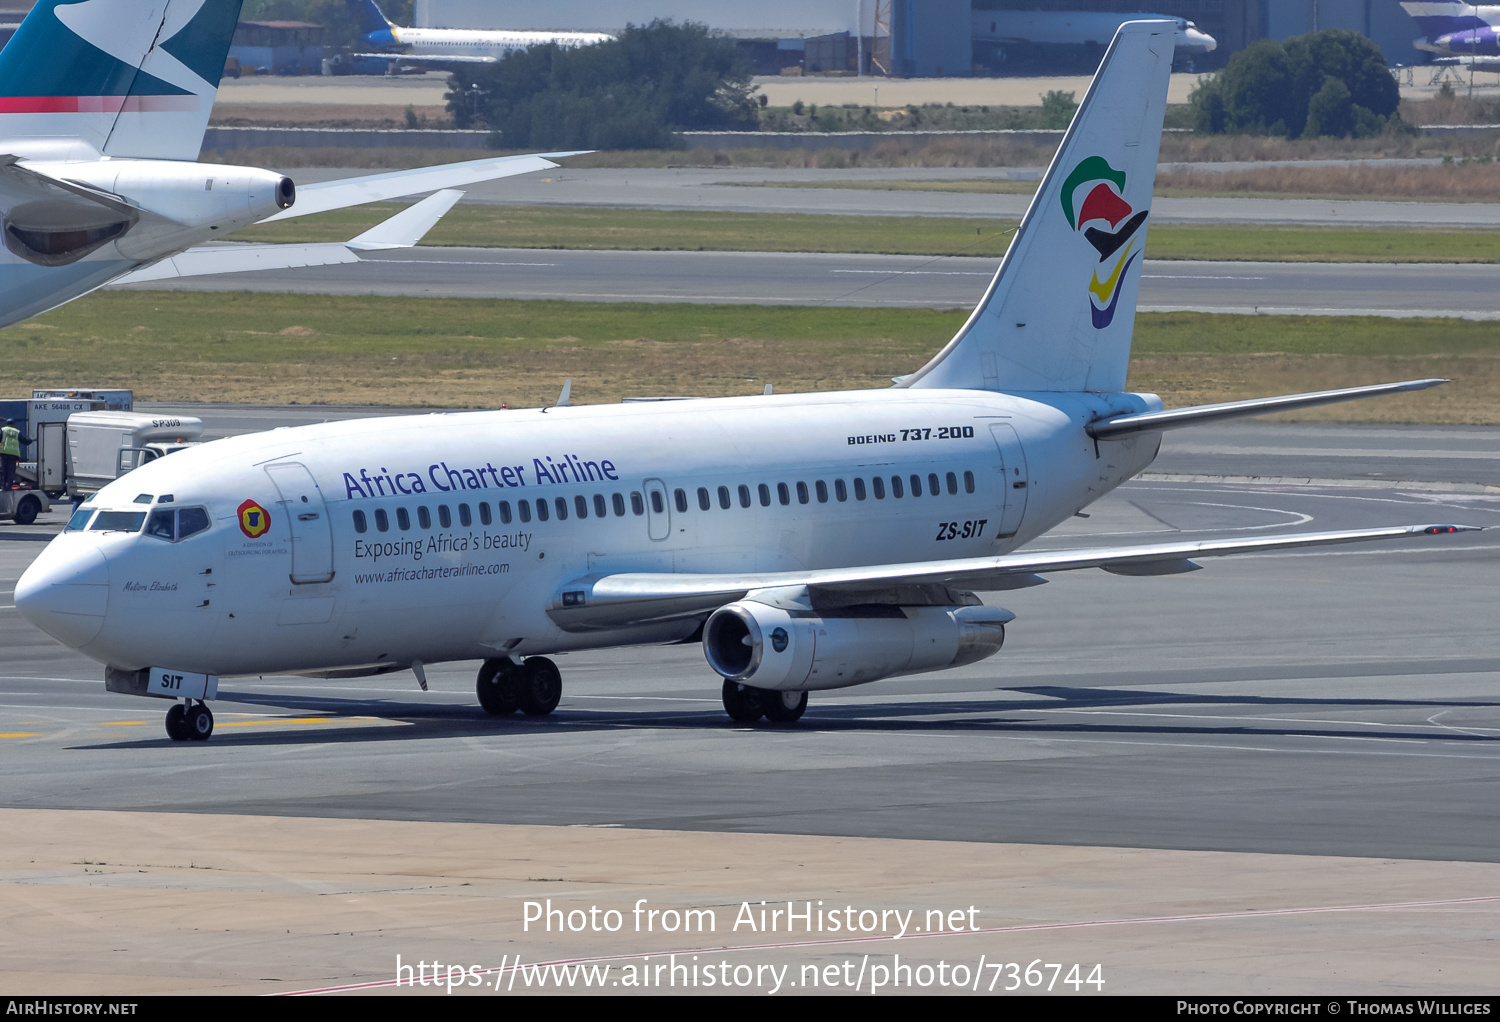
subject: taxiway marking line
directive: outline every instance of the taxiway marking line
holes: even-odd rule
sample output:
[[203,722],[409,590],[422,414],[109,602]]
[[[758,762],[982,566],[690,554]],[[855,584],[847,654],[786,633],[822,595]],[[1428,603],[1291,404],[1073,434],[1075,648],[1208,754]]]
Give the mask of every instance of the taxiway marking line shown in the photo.
[[[1304,907],[1146,917],[1131,917],[1047,923],[1033,923],[975,929],[909,933],[903,936],[890,934],[761,944],[727,945],[564,959],[533,963],[525,968],[609,962],[658,956],[789,950],[922,938],[1004,934],[1117,926],[1165,924],[1187,922],[1220,921],[1337,913],[1398,911],[1425,908],[1443,908],[1500,902],[1500,895],[1390,903]],[[400,986],[399,978],[290,992],[281,996],[303,996]],[[518,966],[481,970],[480,975],[493,975],[516,970]]]

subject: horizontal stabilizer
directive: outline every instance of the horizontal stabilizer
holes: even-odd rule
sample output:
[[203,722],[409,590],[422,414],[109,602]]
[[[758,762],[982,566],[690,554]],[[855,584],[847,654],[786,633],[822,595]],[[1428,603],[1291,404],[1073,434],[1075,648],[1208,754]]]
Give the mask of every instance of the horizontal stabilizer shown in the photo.
[[295,206],[260,222],[272,222],[289,218],[444,189],[448,189],[557,167],[550,159],[578,155],[582,152],[561,152],[544,154],[509,156],[345,179],[299,186]]
[[402,248],[415,246],[462,197],[464,192],[454,189],[446,189],[436,193],[398,213],[348,242],[347,247],[360,251]]
[[1111,417],[1089,424],[1085,429],[1095,439],[1110,439],[1142,432],[1155,431],[1207,424],[1232,419],[1307,408],[1346,401],[1422,390],[1449,382],[1444,379],[1425,379],[1394,383],[1257,399]]
[[358,252],[396,249],[414,246],[464,194],[460,190],[443,190],[400,212],[346,243],[332,243],[248,245],[220,245],[195,248],[144,267],[115,280],[114,284],[132,284],[180,277],[277,269],[286,269],[359,262]]
[[703,615],[756,590],[804,586],[834,592],[919,584],[942,584],[990,590],[999,576],[1034,576],[1052,572],[1097,567],[1123,574],[1179,573],[1189,558],[1226,555],[1478,531],[1476,526],[1427,525],[1267,536],[1250,539],[1186,541],[1052,551],[1039,551],[937,561],[795,571],[724,574],[661,573],[627,573],[585,576],[563,584],[553,594],[547,614],[564,630],[584,631]]

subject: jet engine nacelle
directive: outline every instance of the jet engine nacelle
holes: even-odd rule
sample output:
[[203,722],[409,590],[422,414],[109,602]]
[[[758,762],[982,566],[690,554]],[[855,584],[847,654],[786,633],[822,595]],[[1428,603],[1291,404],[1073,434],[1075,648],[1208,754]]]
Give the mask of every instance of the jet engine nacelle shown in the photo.
[[[111,239],[125,258],[151,259],[193,243],[195,236],[216,237],[257,222],[293,206],[297,189],[290,178],[263,169],[151,160],[105,160],[91,163],[29,163],[26,168],[40,176],[85,189],[70,188],[72,197],[56,191],[50,199],[7,211],[7,244],[25,258],[51,266],[76,260]],[[143,212],[160,219],[140,217]]]
[[1004,624],[1015,617],[1007,610],[983,606],[904,606],[874,605],[846,608],[827,614],[790,611],[747,599],[723,606],[708,619],[703,632],[704,652],[711,667],[726,679],[768,690],[822,690],[856,685],[896,675],[946,669],[976,662],[997,653],[1004,642]]

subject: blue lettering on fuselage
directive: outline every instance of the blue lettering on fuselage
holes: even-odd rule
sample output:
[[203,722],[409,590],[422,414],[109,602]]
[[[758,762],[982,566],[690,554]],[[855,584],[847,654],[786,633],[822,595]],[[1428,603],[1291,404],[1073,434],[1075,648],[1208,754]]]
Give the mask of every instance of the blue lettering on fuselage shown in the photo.
[[429,493],[434,490],[445,492],[519,488],[528,486],[526,472],[533,471],[536,485],[548,484],[620,481],[615,463],[607,459],[587,460],[573,454],[535,458],[530,469],[523,465],[496,466],[489,462],[479,465],[452,464],[442,461],[428,465],[424,476],[415,472],[391,472],[383,466],[373,472],[368,468],[360,468],[357,474],[348,471],[342,472],[347,500]]

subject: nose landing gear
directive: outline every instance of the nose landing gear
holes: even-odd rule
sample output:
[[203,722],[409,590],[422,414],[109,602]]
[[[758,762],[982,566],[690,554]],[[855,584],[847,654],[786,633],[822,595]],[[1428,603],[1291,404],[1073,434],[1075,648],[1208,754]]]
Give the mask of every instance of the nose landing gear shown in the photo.
[[562,685],[560,673],[552,661],[544,657],[532,657],[519,664],[508,658],[496,658],[484,661],[476,682],[476,692],[482,708],[490,715],[505,716],[520,710],[530,716],[545,716],[551,714],[560,700]]
[[194,704],[189,701],[184,703],[176,703],[168,710],[165,720],[166,733],[172,741],[205,741],[213,734],[214,722],[213,715],[204,702]]

